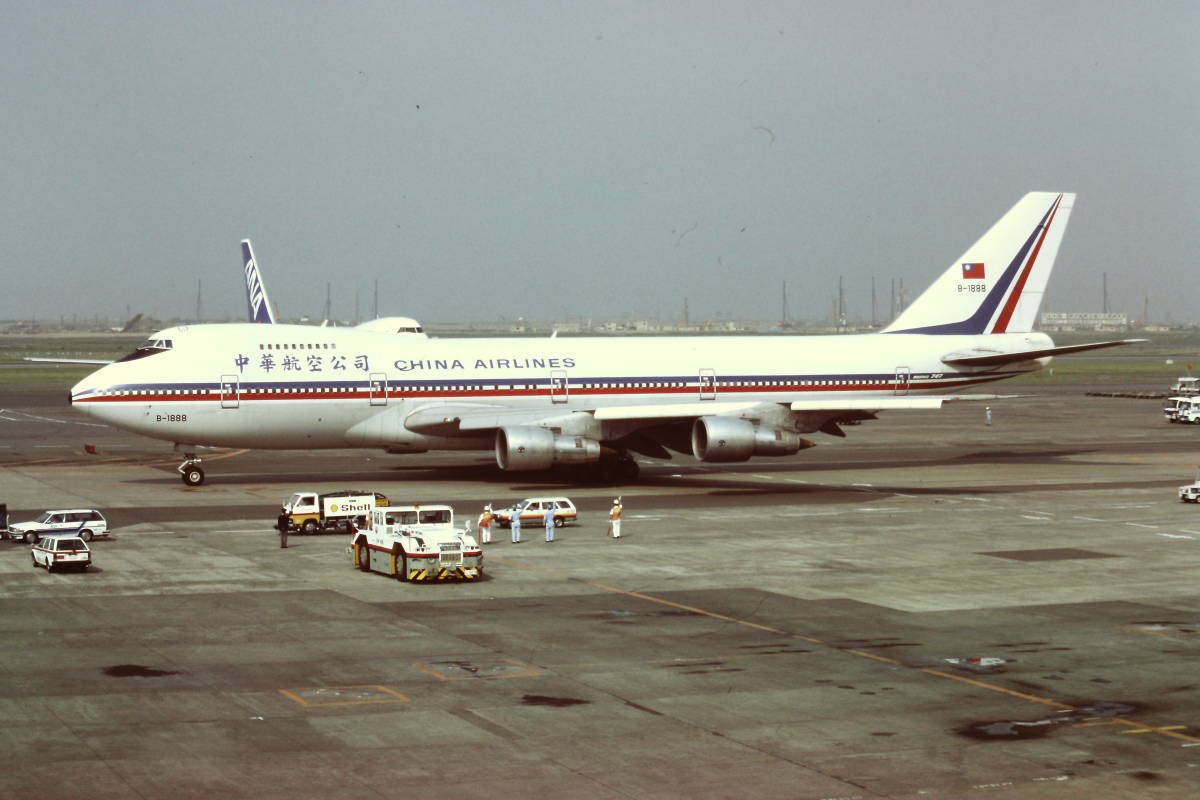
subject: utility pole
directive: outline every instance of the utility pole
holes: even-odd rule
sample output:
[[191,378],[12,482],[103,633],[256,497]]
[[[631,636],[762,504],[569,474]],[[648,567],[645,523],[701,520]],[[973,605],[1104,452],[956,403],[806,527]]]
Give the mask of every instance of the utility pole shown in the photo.
[[327,289],[324,309],[323,320],[327,322],[331,320],[331,283],[327,281]]
[[837,304],[837,323],[839,327],[846,327],[846,312],[844,290],[843,277],[839,276]]
[[378,292],[378,279],[376,278],[374,282],[374,293],[373,316],[374,320],[379,318],[379,307],[378,303],[379,299]]
[[195,320],[198,323],[202,322],[203,318],[202,313],[202,280],[198,278],[197,285],[196,310]]
[[1108,295],[1107,286],[1107,272],[1103,273],[1102,288],[1102,310],[1105,314],[1109,313]]
[[785,328],[789,327],[788,316],[787,293],[787,288],[786,279],[782,283],[782,302],[781,323],[781,327]]
[[872,328],[877,327],[876,304],[876,280],[874,276],[872,276],[871,281],[871,324]]

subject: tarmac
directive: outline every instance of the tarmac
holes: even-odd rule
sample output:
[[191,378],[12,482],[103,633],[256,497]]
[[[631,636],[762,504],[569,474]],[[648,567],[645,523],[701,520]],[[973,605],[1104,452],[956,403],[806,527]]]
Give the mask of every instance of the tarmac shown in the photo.
[[[992,426],[979,403],[884,415],[790,458],[726,465],[643,461],[641,480],[622,486],[572,485],[556,474],[502,473],[486,453],[387,456],[375,451],[204,453],[208,484],[185,488],[169,446],[100,426],[66,407],[58,394],[0,395],[0,496],[15,523],[48,508],[99,508],[114,527],[110,540],[96,540],[91,572],[50,574],[31,566],[27,544],[0,541],[0,797],[47,798],[499,798],[1077,798],[1182,797],[1200,793],[1200,588],[1200,506],[1178,502],[1175,488],[1192,480],[1200,460],[1200,427],[1167,424],[1156,400],[1084,396],[1099,387],[1068,386],[1026,398],[992,402]],[[284,550],[271,527],[282,498],[299,489],[379,490],[397,502],[449,502],[464,522],[484,506],[541,494],[567,494],[580,508],[580,520],[545,545],[540,526],[526,526],[520,547],[498,530],[480,582],[415,585],[355,570],[344,535],[292,536]],[[607,537],[606,510],[617,493],[625,499],[623,537]]]

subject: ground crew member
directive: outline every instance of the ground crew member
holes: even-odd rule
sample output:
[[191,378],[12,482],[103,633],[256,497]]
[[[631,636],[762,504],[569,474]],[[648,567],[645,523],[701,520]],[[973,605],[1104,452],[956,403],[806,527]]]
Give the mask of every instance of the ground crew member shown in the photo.
[[520,534],[521,530],[521,509],[518,504],[514,504],[511,510],[510,515],[512,539],[512,544],[519,544],[521,541]]
[[491,505],[485,505],[484,509],[479,518],[478,522],[478,526],[480,537],[481,544],[491,543],[491,526],[493,518],[493,513]]
[[986,406],[985,411],[986,425],[990,426],[992,423],[992,411],[990,406]]
[[622,501],[620,496],[613,501],[613,505],[610,511],[610,530],[612,538],[620,538],[621,535],[620,530],[621,523]]
[[554,536],[555,532],[555,512],[556,504],[552,502],[547,504],[544,513],[545,539],[546,543],[553,543],[555,540]]
[[287,541],[290,518],[285,509],[278,517],[276,526],[278,530],[280,539],[280,548],[287,548]]

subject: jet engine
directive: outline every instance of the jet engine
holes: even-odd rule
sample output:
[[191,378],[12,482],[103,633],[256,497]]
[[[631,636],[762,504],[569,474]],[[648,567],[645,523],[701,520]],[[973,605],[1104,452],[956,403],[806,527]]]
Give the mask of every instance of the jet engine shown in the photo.
[[581,436],[562,435],[541,427],[527,426],[507,426],[497,430],[495,442],[495,453],[498,466],[505,471],[520,471],[545,469],[555,464],[571,464],[597,462],[600,457],[600,442]]
[[760,427],[746,419],[718,416],[698,417],[693,424],[691,437],[693,453],[700,460],[710,462],[738,462],[748,460],[752,455],[767,456],[777,456],[792,455],[808,444],[798,434],[780,429]]

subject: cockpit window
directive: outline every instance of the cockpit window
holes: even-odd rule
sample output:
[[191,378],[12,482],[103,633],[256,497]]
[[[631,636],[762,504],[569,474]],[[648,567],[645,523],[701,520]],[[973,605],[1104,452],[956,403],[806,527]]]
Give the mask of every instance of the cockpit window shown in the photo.
[[134,351],[123,358],[119,359],[118,363],[136,360],[172,349],[173,343],[171,339],[151,338],[137,347]]

